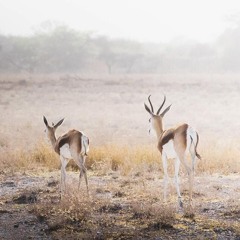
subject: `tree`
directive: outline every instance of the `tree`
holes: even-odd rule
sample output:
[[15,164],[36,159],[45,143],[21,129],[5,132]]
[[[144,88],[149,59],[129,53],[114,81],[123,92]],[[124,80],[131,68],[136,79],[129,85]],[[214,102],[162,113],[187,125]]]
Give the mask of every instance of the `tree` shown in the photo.
[[220,60],[219,67],[222,69],[229,71],[235,71],[235,72],[240,70],[240,40],[239,42],[240,36],[240,22],[239,25],[236,27],[229,29],[226,30],[219,38],[217,42],[218,54],[219,52]]

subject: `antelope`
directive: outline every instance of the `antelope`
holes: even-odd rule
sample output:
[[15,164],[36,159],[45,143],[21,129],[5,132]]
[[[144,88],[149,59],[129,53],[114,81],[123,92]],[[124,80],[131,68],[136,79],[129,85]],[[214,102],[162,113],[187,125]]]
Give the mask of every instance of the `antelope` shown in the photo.
[[[151,95],[149,95],[148,99],[151,109],[144,102],[145,109],[150,115],[149,123],[151,128],[150,127],[149,134],[152,128],[157,135],[158,143],[157,147],[161,154],[164,174],[163,180],[164,190],[164,201],[166,202],[167,197],[168,175],[167,166],[168,168],[168,162],[167,160],[172,158],[175,159],[174,170],[174,180],[178,197],[178,204],[181,209],[183,206],[183,204],[181,195],[179,187],[179,179],[178,175],[179,173],[180,163],[182,163],[186,170],[188,175],[189,187],[189,206],[192,207],[192,202],[193,180],[195,163],[196,157],[201,160],[201,156],[198,154],[197,149],[199,138],[198,134],[192,127],[185,123],[168,129],[164,130],[163,125],[163,118],[170,109],[171,105],[168,106],[165,110],[161,112],[162,109],[166,100],[166,96],[164,96],[164,99],[161,105],[155,115],[153,106],[150,99]],[[191,157],[191,164],[188,163],[186,159],[186,155],[189,150]]]
[[45,116],[42,117],[46,126],[46,132],[48,139],[49,139],[54,150],[60,157],[61,165],[61,196],[66,187],[66,167],[70,159],[73,159],[79,168],[80,169],[78,189],[80,189],[80,184],[82,176],[84,176],[87,190],[87,193],[89,193],[88,187],[87,170],[85,166],[85,162],[89,148],[89,141],[88,137],[83,134],[83,133],[73,129],[69,131],[65,134],[56,139],[55,132],[58,127],[63,123],[64,119],[62,119],[56,124],[53,123],[50,127]]

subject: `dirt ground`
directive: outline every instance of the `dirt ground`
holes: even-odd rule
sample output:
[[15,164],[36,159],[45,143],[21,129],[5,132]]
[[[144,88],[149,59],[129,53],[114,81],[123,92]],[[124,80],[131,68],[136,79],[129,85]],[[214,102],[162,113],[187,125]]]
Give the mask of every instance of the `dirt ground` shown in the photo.
[[[10,176],[2,176],[0,187],[0,239],[124,239],[240,239],[240,176],[236,174],[231,175],[195,176],[194,204],[194,216],[188,216],[184,210],[178,210],[175,203],[176,197],[174,185],[170,183],[169,202],[169,207],[173,208],[173,218],[168,222],[162,217],[161,212],[152,214],[143,209],[148,205],[158,205],[167,217],[166,209],[160,207],[164,205],[162,198],[162,180],[156,173],[143,176],[123,177],[116,172],[111,172],[103,177],[90,171],[89,176],[90,195],[87,201],[101,203],[101,207],[95,211],[94,207],[90,212],[92,217],[87,217],[84,222],[67,221],[63,225],[60,219],[56,220],[51,209],[60,204],[58,184],[59,172],[42,173],[41,176],[29,173]],[[68,186],[76,186],[78,179],[78,174],[74,172],[68,172]],[[187,179],[183,176],[181,185],[184,199],[186,204],[187,192],[183,186],[187,184]],[[42,215],[36,212],[37,206],[49,205],[49,209]],[[84,183],[77,194],[81,197],[86,199]],[[93,219],[102,219],[92,228],[87,228]],[[104,214],[104,218],[99,217]]]
[[[166,105],[172,104],[171,110],[165,115],[164,124],[167,128],[181,122],[186,122],[197,129],[200,137],[199,151],[206,163],[215,161],[210,171],[196,173],[194,188],[194,216],[187,212],[187,179],[183,174],[181,184],[185,206],[183,210],[178,210],[176,206],[176,195],[174,185],[170,183],[169,202],[163,204],[162,195],[162,173],[155,171],[148,172],[144,171],[127,176],[109,170],[107,174],[89,171],[90,196],[87,198],[84,183],[79,193],[75,188],[77,184],[78,174],[70,171],[68,182],[71,188],[61,201],[59,196],[59,171],[41,171],[37,165],[35,171],[26,170],[25,174],[0,169],[0,239],[146,239],[240,239],[240,189],[239,162],[235,149],[239,149],[240,144],[239,140],[240,118],[239,106],[240,96],[240,76],[228,74],[182,75],[175,74],[149,75],[122,75],[92,76],[80,74],[61,74],[57,75],[0,75],[0,156],[16,150],[30,151],[35,145],[44,140],[44,127],[42,116],[46,116],[50,122],[55,122],[64,117],[65,121],[57,132],[58,136],[73,128],[83,131],[90,139],[90,150],[94,146],[126,144],[127,146],[149,144],[156,146],[156,137],[148,135],[148,116],[142,104],[147,101],[147,96],[151,94],[155,109],[162,103],[163,95],[167,96]],[[214,165],[227,170],[230,175],[208,174],[214,172]],[[74,199],[77,194],[79,207],[72,201],[74,209],[64,206],[68,199]],[[77,216],[73,215],[76,210]]]

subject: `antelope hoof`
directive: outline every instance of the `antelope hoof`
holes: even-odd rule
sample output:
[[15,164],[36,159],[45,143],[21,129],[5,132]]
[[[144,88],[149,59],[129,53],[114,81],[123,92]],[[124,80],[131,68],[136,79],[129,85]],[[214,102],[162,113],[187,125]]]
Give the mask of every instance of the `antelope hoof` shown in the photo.
[[183,203],[181,199],[182,198],[178,198],[178,203],[180,208],[183,208]]

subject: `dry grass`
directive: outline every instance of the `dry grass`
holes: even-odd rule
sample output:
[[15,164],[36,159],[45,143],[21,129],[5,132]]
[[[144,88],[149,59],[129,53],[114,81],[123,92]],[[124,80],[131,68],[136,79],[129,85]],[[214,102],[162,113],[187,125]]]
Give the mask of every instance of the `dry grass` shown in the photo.
[[106,173],[107,171],[112,170],[119,170],[123,175],[127,175],[133,173],[140,172],[144,170],[159,169],[160,165],[159,164],[159,153],[154,149],[150,146],[132,146],[132,147],[121,145],[115,145],[107,145],[93,148],[89,155],[89,161],[93,163],[92,166],[95,169],[100,170]]
[[108,204],[103,201],[100,202],[96,200],[98,199],[91,200],[87,197],[82,195],[79,195],[79,192],[75,191],[71,191],[71,194],[64,196],[62,200],[57,203],[54,204],[50,203],[46,204],[46,202],[41,205],[42,204],[36,204],[33,209],[36,215],[37,214],[39,218],[44,218],[49,219],[50,217],[48,216],[52,216],[50,220],[57,222],[61,221],[61,224],[65,224],[70,221],[73,222],[79,222],[79,223],[88,221],[92,219],[93,218],[93,214],[95,211],[99,211],[103,204]]
[[[158,171],[162,172],[162,167],[160,154],[154,145],[133,146],[119,145],[110,144],[112,145],[95,146],[97,147],[92,146],[86,163],[88,169],[91,169],[103,175],[111,171],[119,171],[123,176],[141,173],[145,172]],[[0,157],[0,164],[2,171],[10,171],[12,172],[21,170],[30,170],[40,166],[51,170],[60,168],[60,162],[58,156],[47,143],[41,141],[34,147],[30,150],[25,151],[23,150],[9,151],[5,150]],[[236,173],[240,172],[240,164],[238,160],[240,154],[240,150],[235,145],[231,143],[223,145],[212,142],[206,144],[201,148],[205,151],[200,151],[202,158],[201,160],[197,160],[197,166],[196,168],[197,174],[218,173],[225,174]],[[169,161],[169,171],[172,175],[174,171],[174,165],[172,161]],[[69,165],[69,168],[76,170],[78,169],[72,160]],[[183,173],[186,172],[182,168]]]
[[[95,169],[101,170],[105,173],[110,170],[119,170],[124,175],[128,175],[132,173],[143,172],[155,170],[163,172],[160,154],[155,146],[156,145],[130,146],[113,145],[109,145],[92,148],[88,160],[91,166]],[[217,143],[212,140],[207,143],[202,144],[201,149],[199,149],[202,159],[196,161],[196,168],[197,174],[219,173],[224,174],[236,173],[240,172],[240,162],[238,161],[240,154],[240,149],[235,142],[222,144],[223,143]],[[174,171],[174,164],[170,160],[168,169],[172,175]]]
[[[83,195],[79,195],[79,192],[71,189],[68,194],[64,196],[62,200],[54,204],[45,201],[43,204],[37,204],[32,208],[31,212],[35,214],[39,220],[47,223],[49,232],[51,232],[54,237],[54,232],[58,230],[58,237],[61,236],[61,230],[62,232],[62,237],[66,236],[70,237],[73,233],[75,238],[94,239],[106,239],[109,237],[113,237],[113,239],[118,239],[123,236],[132,238],[135,234],[137,229],[140,231],[156,231],[173,228],[176,218],[176,214],[173,206],[156,204],[146,201],[133,201],[126,204],[119,203],[105,197],[104,194],[100,197],[94,194],[91,198]],[[144,199],[148,199],[147,193],[144,194]]]
[[203,144],[202,149],[203,150],[202,155],[202,160],[198,162],[198,164],[197,171],[201,173],[211,173],[209,174],[216,173],[226,174],[233,173],[239,173],[240,171],[240,160],[239,162],[240,151],[239,142],[229,142],[225,141],[224,143],[222,142],[211,141]]
[[6,150],[2,152],[0,159],[0,164],[2,171],[6,173],[11,172],[13,172],[29,170],[35,169],[40,166],[45,167],[50,170],[58,168],[59,164],[59,160],[57,156],[48,145],[42,142],[38,143],[33,149],[25,151],[22,149],[18,149],[14,151],[12,150]]

